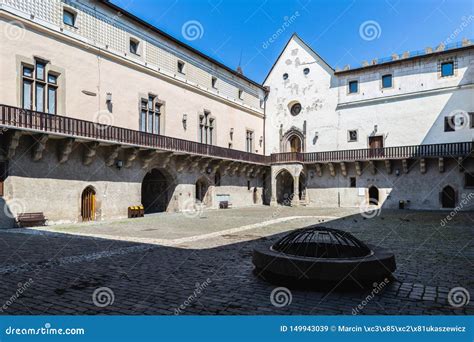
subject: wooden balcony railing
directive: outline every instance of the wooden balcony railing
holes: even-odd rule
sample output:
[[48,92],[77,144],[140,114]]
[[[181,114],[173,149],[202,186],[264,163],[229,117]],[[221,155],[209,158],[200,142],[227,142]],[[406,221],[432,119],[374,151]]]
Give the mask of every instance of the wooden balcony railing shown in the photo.
[[313,163],[342,162],[393,159],[425,158],[434,157],[461,157],[474,153],[474,142],[468,142],[420,145],[389,147],[373,149],[342,150],[323,152],[299,153],[294,152],[274,154],[267,156],[189,141],[177,138],[154,134],[118,127],[105,125],[84,120],[38,112],[0,104],[0,125],[9,128],[30,130],[34,132],[105,141],[110,142],[173,152],[180,152],[203,156],[226,159],[264,165],[288,163],[302,163],[309,164]]
[[54,134],[80,138],[85,138],[149,148],[177,152],[182,152],[204,156],[210,156],[225,159],[235,160],[257,164],[268,164],[270,158],[262,155],[194,142],[177,138],[143,132],[119,127],[111,126],[73,118],[33,111],[5,105],[0,105],[1,110],[0,125],[13,128],[26,129],[41,133]]
[[474,142],[460,142],[458,143],[430,144],[422,145],[402,146],[379,148],[375,148],[348,150],[343,150],[323,152],[299,153],[287,153],[273,154],[271,157],[271,163],[289,163],[294,162],[298,163],[339,162],[348,162],[374,160],[397,159],[423,158],[438,157],[457,157],[466,156],[474,152]]

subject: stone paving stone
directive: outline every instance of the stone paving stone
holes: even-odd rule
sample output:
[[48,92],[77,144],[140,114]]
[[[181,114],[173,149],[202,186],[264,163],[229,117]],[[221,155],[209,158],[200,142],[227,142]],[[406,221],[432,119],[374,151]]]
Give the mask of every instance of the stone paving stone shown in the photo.
[[[474,253],[471,213],[459,214],[441,232],[437,230],[442,213],[402,211],[398,212],[382,211],[381,216],[361,221],[360,215],[347,210],[304,208],[282,208],[280,216],[305,216],[305,218],[230,234],[231,236],[192,241],[176,246],[169,246],[113,240],[115,233],[126,239],[128,233],[152,239],[165,239],[171,228],[175,230],[170,238],[179,238],[226,229],[229,221],[245,224],[268,220],[274,208],[251,208],[209,212],[205,225],[202,220],[179,217],[175,214],[151,216],[142,221],[111,223],[110,239],[87,238],[63,234],[56,235],[0,232],[0,238],[7,248],[0,250],[0,307],[17,291],[19,282],[23,284],[31,278],[33,282],[20,298],[13,302],[1,314],[13,315],[24,314],[87,314],[174,315],[174,310],[192,295],[198,284],[202,284],[208,277],[212,281],[183,309],[183,315],[202,314],[248,315],[253,314],[352,315],[354,309],[365,300],[370,291],[343,292],[338,290],[330,291],[305,291],[291,288],[292,302],[281,309],[271,305],[270,294],[277,285],[268,283],[254,275],[251,259],[253,247],[262,244],[270,244],[289,230],[316,223],[315,215],[344,216],[324,223],[324,225],[349,231],[368,244],[379,244],[392,250],[397,259],[397,270],[386,288],[370,300],[358,313],[362,315],[382,314],[444,314],[459,315],[474,314],[474,306],[472,302],[459,309],[451,307],[446,300],[452,287],[463,286],[473,295],[474,276],[470,262]],[[114,298],[113,303],[103,308],[95,306],[92,298],[94,291],[101,287],[112,289]],[[77,234],[107,231],[107,223],[71,227]],[[131,247],[130,252],[92,259],[87,256],[127,249]],[[153,226],[163,226],[167,229],[141,232]],[[460,254],[457,245],[464,247]],[[63,233],[68,227],[59,227]],[[69,260],[65,264],[58,260]]]

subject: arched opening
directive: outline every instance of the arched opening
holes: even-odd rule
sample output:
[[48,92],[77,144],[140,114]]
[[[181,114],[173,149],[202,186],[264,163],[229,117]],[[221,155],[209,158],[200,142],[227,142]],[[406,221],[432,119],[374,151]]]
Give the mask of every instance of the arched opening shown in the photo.
[[369,189],[369,204],[374,205],[378,205],[379,203],[379,191],[377,187],[373,186],[372,185]]
[[289,141],[290,147],[290,152],[301,152],[302,150],[301,145],[301,139],[297,136],[292,136]]
[[82,220],[86,222],[89,221],[94,221],[96,218],[96,192],[92,186],[87,186],[83,191],[81,197],[81,214]]
[[441,203],[443,208],[455,208],[456,204],[456,194],[454,188],[448,185],[449,186],[444,187],[441,194]]
[[205,204],[207,192],[208,192],[209,184],[205,178],[199,178],[195,185],[195,197],[197,202]]
[[154,169],[145,175],[142,183],[141,196],[142,204],[144,207],[146,214],[151,213],[162,212],[166,211],[169,203],[170,197],[170,183],[166,177],[159,169]]
[[292,176],[287,170],[283,170],[276,176],[277,200],[278,204],[290,206],[294,195],[294,181]]
[[306,199],[306,177],[302,172],[299,177],[299,194],[298,192],[299,200],[301,201],[305,201]]

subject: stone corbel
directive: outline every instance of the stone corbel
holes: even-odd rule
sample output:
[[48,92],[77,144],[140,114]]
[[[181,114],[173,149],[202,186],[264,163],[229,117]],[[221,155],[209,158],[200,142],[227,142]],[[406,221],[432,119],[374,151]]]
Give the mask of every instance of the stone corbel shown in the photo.
[[408,161],[407,159],[403,159],[402,162],[402,167],[403,173],[407,174],[409,172]]
[[132,166],[133,162],[137,157],[139,153],[139,149],[137,148],[133,148],[129,149],[131,150],[126,157],[124,165],[125,168],[128,168]]
[[46,146],[48,139],[49,138],[47,134],[42,134],[38,136],[33,136],[36,141],[36,142],[33,149],[33,161],[37,161],[41,160],[43,156],[43,152],[46,148]]
[[10,159],[15,156],[16,150],[19,144],[20,138],[22,136],[22,132],[18,130],[16,130],[11,134],[8,145],[7,158]]
[[340,164],[341,170],[342,175],[345,177],[347,176],[347,170],[345,162],[341,162]]
[[444,173],[445,169],[445,167],[444,158],[439,158],[438,162],[439,170],[440,173]]
[[188,171],[192,171],[198,168],[200,162],[202,158],[203,157],[198,156],[194,156],[192,160],[189,165]]
[[74,144],[75,139],[71,138],[67,138],[59,144],[59,155],[58,162],[61,164],[67,162],[72,151]]
[[92,163],[97,152],[97,147],[98,149],[99,143],[97,142],[92,142],[94,143],[84,144],[84,154],[83,161],[84,165],[89,165]]
[[177,172],[182,172],[185,168],[191,162],[192,158],[191,156],[185,156],[181,158],[178,160],[177,158],[177,166],[176,168]]
[[387,174],[391,174],[392,172],[392,165],[391,160],[385,160],[385,165]]
[[319,163],[315,164],[315,166],[316,172],[319,177],[322,177],[323,169],[321,165],[322,164],[317,164]]
[[171,152],[164,152],[162,153],[161,154],[159,160],[160,167],[165,169],[166,168],[168,167],[172,159],[173,155],[173,153]]
[[426,161],[423,157],[421,160],[420,158],[420,170],[421,174],[425,174],[426,172]]
[[369,168],[372,175],[375,175],[377,170],[376,171],[375,161],[369,161]]
[[118,157],[119,153],[121,149],[121,146],[113,146],[109,154],[106,159],[106,165],[109,166],[113,166],[117,157]]
[[361,162],[357,161],[355,162],[355,166],[356,174],[359,176],[363,175],[362,174],[362,167]]
[[328,163],[328,165],[331,176],[335,177],[336,173],[336,171],[333,163]]
[[146,151],[141,159],[142,159],[142,167],[143,169],[147,169],[150,164],[155,158],[157,156],[157,152],[156,150],[152,150],[150,151]]

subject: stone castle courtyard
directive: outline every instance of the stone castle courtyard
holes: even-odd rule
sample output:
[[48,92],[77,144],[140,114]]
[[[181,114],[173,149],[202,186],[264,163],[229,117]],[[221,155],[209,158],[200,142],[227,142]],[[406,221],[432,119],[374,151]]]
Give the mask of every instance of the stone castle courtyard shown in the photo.
[[[447,294],[454,288],[461,287],[474,294],[474,263],[474,216],[473,212],[457,213],[451,221],[444,220],[450,212],[430,212],[382,210],[371,217],[362,216],[358,209],[323,209],[255,206],[249,208],[180,213],[160,213],[140,218],[24,229],[0,229],[0,315],[67,315],[71,314],[162,315],[186,314],[201,315],[253,315],[257,314],[292,315],[380,314],[385,315],[457,315],[474,314],[473,301],[459,307],[450,305]],[[272,292],[281,285],[269,283],[255,274],[251,258],[253,247],[262,244],[270,245],[287,231],[315,224],[346,230],[364,242],[389,248],[396,254],[397,270],[380,291],[366,290],[319,289],[293,288],[286,289],[287,300],[283,304],[275,303]]]

